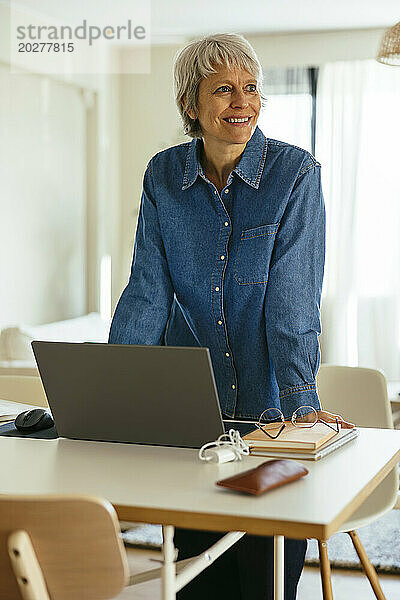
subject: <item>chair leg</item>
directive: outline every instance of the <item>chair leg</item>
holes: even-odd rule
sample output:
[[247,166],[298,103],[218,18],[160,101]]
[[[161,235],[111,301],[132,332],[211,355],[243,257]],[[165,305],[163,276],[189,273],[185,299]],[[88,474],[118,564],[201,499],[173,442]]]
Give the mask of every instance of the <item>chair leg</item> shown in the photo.
[[377,600],[386,600],[383,592],[381,588],[377,574],[373,566],[370,561],[366,552],[356,531],[355,530],[347,532],[349,535],[360,560],[361,564],[375,594]]
[[327,544],[326,540],[318,540],[318,544],[320,565],[321,580],[322,584],[323,596],[324,600],[333,600],[332,586],[331,579],[331,571],[330,564],[327,551]]

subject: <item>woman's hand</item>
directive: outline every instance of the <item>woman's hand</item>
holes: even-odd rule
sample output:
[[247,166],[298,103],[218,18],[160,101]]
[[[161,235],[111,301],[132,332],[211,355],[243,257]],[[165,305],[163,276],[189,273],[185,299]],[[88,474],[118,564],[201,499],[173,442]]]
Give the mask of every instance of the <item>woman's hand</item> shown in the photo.
[[[318,418],[329,423],[336,423],[336,418],[341,428],[354,428],[355,426],[352,422],[347,422],[339,415],[334,414],[327,411],[321,410],[317,410]],[[315,417],[315,413],[311,413],[307,415],[305,415],[300,419],[305,422],[312,422]]]
[[346,421],[339,415],[334,414],[327,411],[322,410],[318,410],[320,411],[317,411],[318,415],[318,418],[324,421],[331,423],[335,423],[337,418],[339,424],[341,428],[354,428],[355,424]]

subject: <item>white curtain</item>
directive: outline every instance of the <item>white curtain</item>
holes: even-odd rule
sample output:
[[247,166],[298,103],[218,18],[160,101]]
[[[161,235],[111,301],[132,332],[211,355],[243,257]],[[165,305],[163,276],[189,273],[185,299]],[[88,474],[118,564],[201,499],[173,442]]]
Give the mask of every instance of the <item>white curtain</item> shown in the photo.
[[322,164],[322,178],[327,218],[327,242],[325,276],[321,310],[322,315],[321,358],[323,362],[381,369],[389,380],[400,380],[400,150],[400,69],[368,60],[329,63],[320,68],[317,97],[316,157]]

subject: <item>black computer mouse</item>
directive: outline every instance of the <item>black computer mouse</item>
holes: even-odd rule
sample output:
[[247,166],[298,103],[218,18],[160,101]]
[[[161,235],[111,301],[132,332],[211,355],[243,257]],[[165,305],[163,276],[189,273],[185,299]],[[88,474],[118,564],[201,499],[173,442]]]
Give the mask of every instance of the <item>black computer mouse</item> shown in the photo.
[[26,433],[34,432],[49,428],[53,426],[54,422],[52,416],[44,409],[39,408],[26,411],[19,414],[16,418],[14,422],[15,427],[20,431]]

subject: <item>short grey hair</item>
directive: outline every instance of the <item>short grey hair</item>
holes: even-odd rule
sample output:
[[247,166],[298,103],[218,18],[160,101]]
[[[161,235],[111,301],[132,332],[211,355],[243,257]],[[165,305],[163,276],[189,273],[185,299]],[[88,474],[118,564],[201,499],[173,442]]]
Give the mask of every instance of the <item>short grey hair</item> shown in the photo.
[[262,91],[263,77],[261,65],[253,48],[243,36],[238,34],[222,33],[207,36],[189,43],[176,54],[173,67],[175,100],[182,119],[185,134],[193,138],[202,137],[202,131],[198,118],[191,119],[186,111],[191,110],[197,115],[197,108],[199,89],[202,79],[216,72],[215,66],[220,65],[230,69],[235,68],[244,69],[256,79],[262,105],[265,105],[266,99]]

